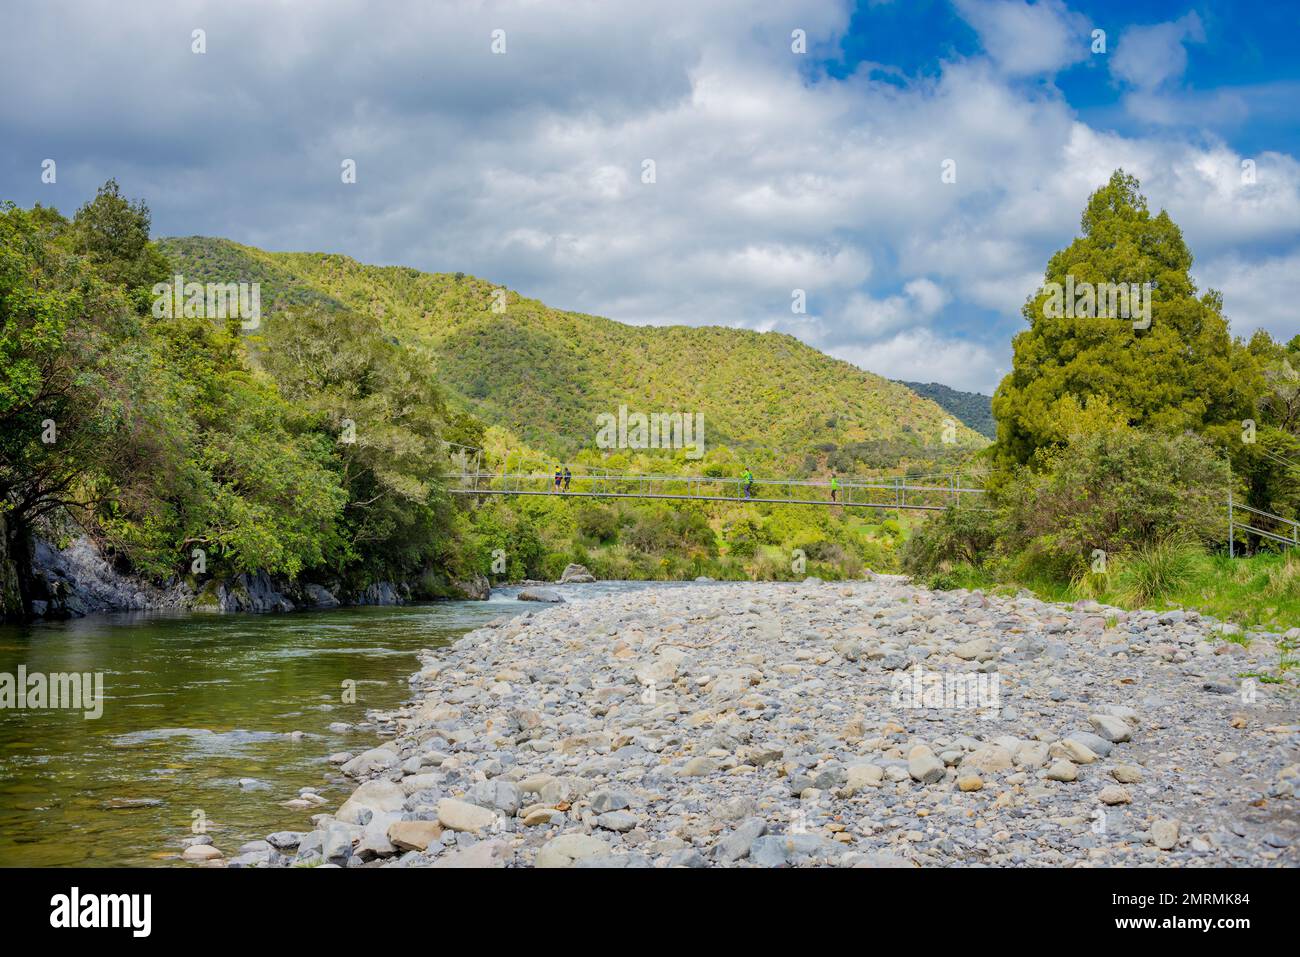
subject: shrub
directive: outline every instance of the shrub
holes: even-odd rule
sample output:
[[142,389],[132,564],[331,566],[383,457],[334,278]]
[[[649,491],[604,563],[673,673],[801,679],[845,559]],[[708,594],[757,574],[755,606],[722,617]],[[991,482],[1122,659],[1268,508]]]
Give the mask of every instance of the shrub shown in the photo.
[[978,565],[994,543],[992,512],[959,504],[939,513],[915,531],[905,544],[902,559],[903,568],[909,575],[922,576],[949,569],[955,563]]
[[579,533],[592,541],[603,544],[612,542],[617,539],[619,524],[615,510],[607,506],[595,505],[583,505],[576,514],[576,523]]
[[1045,454],[1038,462],[1047,468],[1039,473],[1025,469],[1001,490],[1006,504],[1002,531],[1008,552],[1022,551],[1032,543],[1081,571],[1097,548],[1116,556],[1131,548],[1174,540],[1192,543],[1209,543],[1223,539],[1225,503],[1229,486],[1228,467],[1201,438],[1189,433],[1171,436],[1121,429],[1075,437],[1068,447]]
[[736,520],[726,532],[726,542],[729,554],[742,558],[751,558],[760,546],[766,543],[761,521],[751,516],[745,516]]
[[645,553],[664,551],[672,547],[677,542],[677,534],[671,513],[662,511],[642,512],[624,534],[624,540],[633,547]]

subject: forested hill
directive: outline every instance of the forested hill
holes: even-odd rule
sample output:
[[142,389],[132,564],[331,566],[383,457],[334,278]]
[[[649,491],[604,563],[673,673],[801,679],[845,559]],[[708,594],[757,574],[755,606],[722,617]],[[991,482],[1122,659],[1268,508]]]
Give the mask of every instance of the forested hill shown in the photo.
[[922,383],[896,380],[921,396],[932,400],[973,430],[992,440],[996,438],[996,425],[992,412],[992,397],[984,394],[960,391],[939,383]]
[[[366,266],[340,254],[270,253],[222,239],[194,237],[161,240],[160,246],[187,281],[260,281],[264,323],[291,321],[295,310],[346,308],[376,319],[388,336],[429,349],[451,401],[490,424],[500,425],[538,446],[564,453],[594,442],[597,415],[626,404],[630,411],[704,413],[707,443],[772,448],[800,458],[819,448],[875,445],[918,450],[941,447],[945,422],[955,415],[904,386],[832,358],[787,335],[716,327],[646,327],[555,309],[507,290],[501,312],[493,283],[462,274],[428,274],[411,268]],[[977,432],[959,426],[956,444],[970,448],[987,444]]]

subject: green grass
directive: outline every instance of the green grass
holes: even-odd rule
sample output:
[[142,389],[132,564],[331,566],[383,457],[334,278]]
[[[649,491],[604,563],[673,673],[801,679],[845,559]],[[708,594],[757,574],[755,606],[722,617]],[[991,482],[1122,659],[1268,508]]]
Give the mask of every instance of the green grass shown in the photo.
[[[989,569],[960,564],[930,577],[926,583],[936,589],[964,588],[1004,594],[1024,587],[1047,601],[1090,599],[1125,609],[1187,608],[1248,628],[1283,631],[1300,626],[1300,554],[1264,553],[1245,558],[1230,559],[1226,555],[1210,554],[1191,546],[1168,543],[1148,547],[1113,560],[1107,574],[1088,574],[1068,583],[1051,580],[1020,580],[1001,576]],[[1289,657],[1282,667],[1296,669],[1297,660]],[[1235,640],[1245,642],[1245,637],[1231,636]]]

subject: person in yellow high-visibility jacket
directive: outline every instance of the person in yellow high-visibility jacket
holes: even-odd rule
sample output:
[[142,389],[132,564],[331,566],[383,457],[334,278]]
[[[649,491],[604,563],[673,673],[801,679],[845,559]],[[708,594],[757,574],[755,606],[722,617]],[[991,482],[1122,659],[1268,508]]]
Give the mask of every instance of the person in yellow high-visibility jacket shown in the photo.
[[838,502],[837,495],[839,488],[839,482],[834,472],[832,472],[830,478],[830,498],[832,503]]

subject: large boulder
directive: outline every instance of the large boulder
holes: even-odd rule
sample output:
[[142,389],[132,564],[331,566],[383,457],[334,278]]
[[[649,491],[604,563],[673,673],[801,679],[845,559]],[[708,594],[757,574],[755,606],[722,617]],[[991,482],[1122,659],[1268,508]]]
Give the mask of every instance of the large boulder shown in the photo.
[[368,809],[373,813],[399,811],[402,809],[406,796],[401,787],[392,781],[382,780],[373,780],[361,784],[340,808],[336,815],[337,820],[346,824],[360,824],[363,810]]
[[462,580],[450,582],[451,589],[467,600],[489,600],[491,593],[491,588],[489,580],[485,576],[478,575]]
[[565,568],[559,580],[560,584],[583,583],[591,583],[597,580],[584,565],[574,563],[570,563]]
[[303,589],[306,603],[309,607],[319,609],[328,609],[338,607],[340,603],[339,599],[331,592],[323,586],[315,583],[307,583]]

